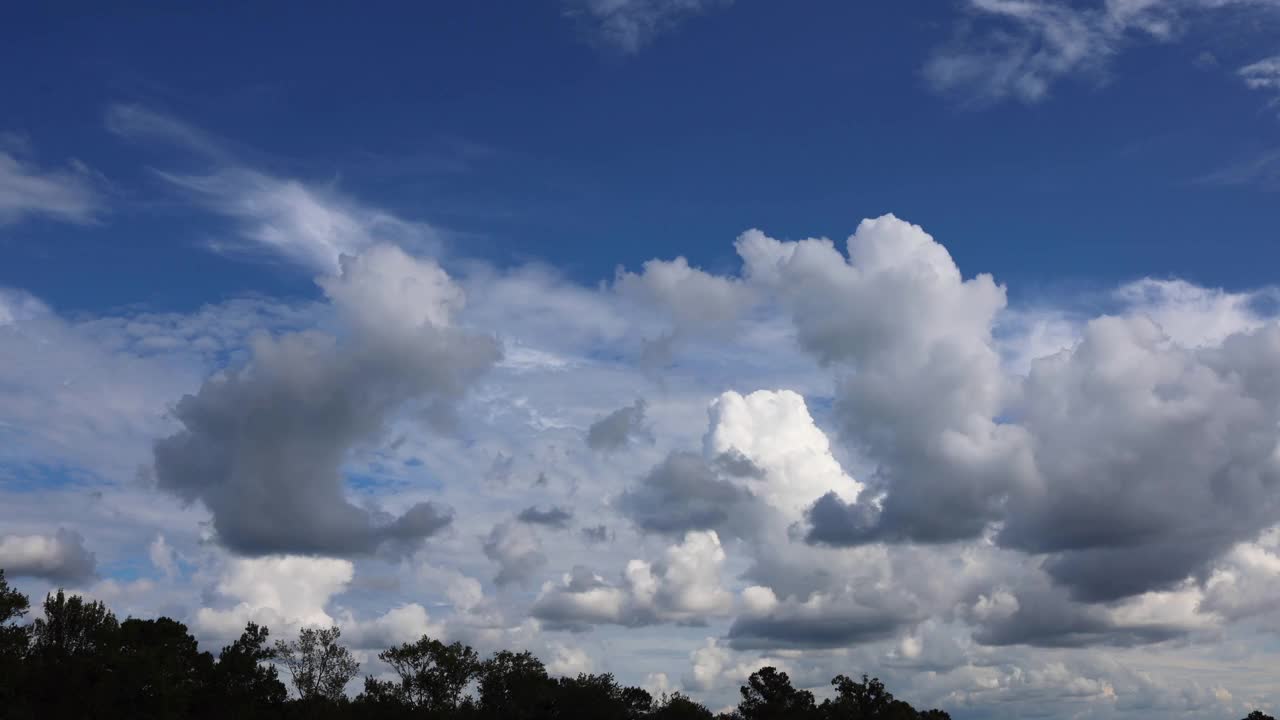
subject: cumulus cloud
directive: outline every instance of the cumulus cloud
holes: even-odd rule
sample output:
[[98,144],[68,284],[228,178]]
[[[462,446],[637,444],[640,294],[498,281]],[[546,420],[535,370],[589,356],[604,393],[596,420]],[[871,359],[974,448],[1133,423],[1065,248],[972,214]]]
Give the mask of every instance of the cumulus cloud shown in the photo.
[[360,618],[348,610],[333,613],[330,607],[336,597],[349,588],[355,574],[354,564],[344,559],[279,555],[263,557],[231,559],[223,569],[215,589],[218,594],[235,603],[226,607],[202,607],[195,613],[193,627],[199,635],[216,640],[236,637],[249,621],[272,628],[273,634],[286,636],[303,627],[338,625],[342,629],[344,643],[359,649],[381,649],[428,634],[439,637],[443,634],[442,626],[432,622],[426,610],[416,603],[400,604],[375,617]]
[[463,301],[462,292],[435,262],[413,258],[394,246],[379,245],[359,257],[344,256],[341,274],[319,279],[341,323],[342,337],[309,330],[252,340],[252,362],[207,380],[198,393],[184,397],[173,411],[183,430],[155,443],[155,469],[159,487],[188,502],[201,501],[211,512],[219,540],[235,551],[248,554],[291,553],[349,554],[369,552],[385,541],[413,542],[435,533],[450,522],[453,511],[433,503],[420,503],[394,519],[351,504],[345,497],[342,464],[352,447],[376,438],[396,411],[414,405],[430,419],[446,416],[451,402],[500,356],[495,340],[453,327],[450,320]]
[[8,575],[35,577],[59,583],[82,581],[94,575],[96,563],[95,555],[85,548],[83,538],[74,531],[59,529],[56,533],[49,535],[21,535],[7,534],[0,537],[0,569],[4,569]]
[[16,222],[28,217],[43,217],[74,223],[88,223],[94,221],[103,209],[103,202],[92,173],[81,163],[72,163],[68,169],[47,169],[38,167],[16,155],[0,149],[0,225]]
[[746,612],[736,618],[728,633],[730,646],[736,649],[801,649],[845,647],[892,637],[910,620],[901,609],[880,600],[868,605],[820,593],[813,595],[805,601],[791,601],[780,603],[773,597],[760,597],[761,591]]
[[762,390],[745,395],[730,391],[722,394],[709,405],[709,428],[704,440],[704,455],[716,459],[717,466],[733,477],[756,497],[780,512],[791,522],[801,521],[805,509],[824,494],[833,493],[847,502],[855,502],[862,485],[847,474],[833,455],[829,439],[815,424],[801,395],[789,390],[768,391]]
[[661,33],[669,31],[688,18],[731,3],[733,0],[563,0],[564,15],[581,23],[596,42],[625,53],[635,53]]
[[829,240],[778,241],[752,230],[737,241],[748,275],[771,290],[791,312],[801,345],[819,360],[840,372],[835,411],[845,436],[879,466],[875,476],[862,480],[871,487],[853,506],[834,492],[825,495],[811,519],[810,541],[841,544],[900,538],[936,543],[976,536],[998,513],[1002,497],[1014,486],[1025,481],[1026,451],[1024,434],[1016,427],[994,421],[1009,392],[991,330],[995,315],[1005,307],[1005,292],[988,274],[964,279],[945,248],[918,227],[890,215],[862,222],[847,242],[847,259]]
[[615,279],[615,290],[625,297],[636,299],[656,309],[670,320],[679,333],[699,331],[723,332],[751,305],[753,295],[750,287],[736,278],[709,274],[701,269],[690,266],[683,256],[671,261],[651,260],[644,262],[641,273],[632,273],[619,270]]
[[1045,568],[1082,599],[1109,600],[1171,585],[1196,572],[1237,543],[1254,537],[1272,522],[1280,499],[1280,456],[1276,450],[1280,381],[1274,368],[1280,357],[1280,328],[1273,326],[1229,337],[1218,347],[1190,350],[1170,343],[1166,335],[1151,320],[1140,318],[1102,318],[1091,322],[1081,343],[1071,352],[1035,362],[1019,407],[1022,423],[1035,439],[1035,463],[1039,479],[1033,489],[1011,495],[1005,523],[997,537],[1000,544],[1034,553],[1050,553]]
[[634,404],[619,409],[592,423],[588,430],[586,440],[588,447],[596,451],[608,452],[620,450],[637,440],[652,439],[652,433],[645,421],[646,403],[639,398]]
[[[1062,0],[967,0],[967,10],[981,30],[974,31],[968,22],[953,43],[935,52],[923,70],[926,79],[937,91],[957,94],[970,101],[989,102],[1012,98],[1024,102],[1043,101],[1054,84],[1065,77],[1080,75],[1103,78],[1113,58],[1134,42],[1145,41],[1168,42],[1182,35],[1184,26],[1198,14],[1211,10],[1275,7],[1271,0],[1114,0],[1092,3],[1075,3]],[[1242,74],[1248,83],[1266,83],[1265,60],[1258,69]]]
[[619,582],[612,582],[580,565],[564,575],[559,582],[545,582],[532,610],[533,615],[553,628],[582,629],[594,624],[613,624],[631,626],[668,622],[685,623],[702,623],[709,617],[726,612],[732,603],[732,596],[721,586],[720,569],[725,560],[725,554],[715,531],[689,531],[682,542],[668,547],[661,562],[653,563],[639,559],[628,562]]
[[[991,324],[1004,302],[1003,291],[984,275],[964,281],[944,250],[919,229],[885,217],[852,236],[847,264],[829,245],[811,241],[783,244],[750,234],[741,241],[749,269],[760,266],[789,296],[802,342],[823,361],[850,365],[852,373],[840,386],[835,409],[845,431],[879,467],[870,484],[879,494],[852,503],[828,493],[808,512],[810,542],[849,546],[881,539],[932,542],[976,537],[993,522],[1000,521],[999,545],[1047,556],[1044,568],[1079,599],[1102,602],[1169,587],[1204,569],[1228,548],[1261,532],[1277,503],[1275,389],[1271,371],[1278,333],[1235,298],[1174,285],[1145,283],[1124,292],[1148,312],[1090,321],[1076,347],[1032,362],[1029,375],[1011,386],[992,349]],[[911,319],[884,313],[813,316],[819,302],[865,307],[871,287],[893,307],[910,308]],[[1190,347],[1172,341],[1149,316],[1164,317]],[[1148,303],[1152,291],[1179,301]]]

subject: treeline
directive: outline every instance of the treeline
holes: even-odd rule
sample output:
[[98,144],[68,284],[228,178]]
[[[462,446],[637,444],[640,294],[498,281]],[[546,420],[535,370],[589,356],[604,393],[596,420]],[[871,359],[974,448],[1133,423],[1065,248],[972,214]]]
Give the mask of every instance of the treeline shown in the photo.
[[[363,690],[352,699],[344,692],[360,668],[335,628],[304,628],[296,639],[271,641],[268,629],[250,622],[240,637],[215,656],[202,651],[183,623],[167,618],[118,620],[103,603],[60,592],[46,596],[41,617],[22,625],[29,608],[28,598],[9,587],[0,569],[0,720],[233,718],[247,720],[309,718],[518,720],[943,720],[951,716],[940,710],[919,711],[891,695],[878,679],[834,677],[832,697],[818,703],[811,692],[793,687],[786,673],[767,666],[749,676],[736,710],[718,715],[679,692],[655,698],[644,689],[619,685],[611,674],[583,674],[552,679],[541,661],[529,652],[500,651],[485,660],[462,643],[447,644],[428,637],[385,650],[377,656],[391,668],[395,679],[364,678]],[[1256,712],[1248,720],[1275,720]]]
[[[18,720],[61,718],[128,718],[137,720],[179,718],[367,718],[372,719],[427,718],[481,720],[712,720],[718,717],[701,704],[677,692],[656,698],[642,688],[621,686],[610,673],[551,678],[542,662],[529,652],[500,651],[485,659],[460,642],[449,644],[428,637],[385,650],[377,656],[391,668],[395,679],[364,678],[363,691],[351,699],[344,690],[360,671],[338,628],[304,628],[296,639],[271,641],[268,629],[250,622],[238,640],[223,648],[217,657],[201,651],[184,624],[168,618],[118,620],[103,603],[57,592],[45,598],[42,617],[29,624],[20,624],[29,609],[29,599],[8,586],[0,569],[0,718]],[[751,676],[736,712],[719,715],[722,720],[842,719],[937,720],[950,717],[938,709],[921,713],[889,694],[878,680],[835,678],[835,697],[818,704],[811,692],[794,688],[786,673],[767,666]]]

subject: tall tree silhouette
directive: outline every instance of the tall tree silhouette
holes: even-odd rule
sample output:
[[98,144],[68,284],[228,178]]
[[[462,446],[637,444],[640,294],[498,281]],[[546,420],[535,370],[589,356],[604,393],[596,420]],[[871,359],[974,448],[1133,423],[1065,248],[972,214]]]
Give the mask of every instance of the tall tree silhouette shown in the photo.
[[391,697],[410,707],[436,712],[451,711],[458,707],[463,691],[479,674],[482,667],[479,657],[473,649],[458,642],[447,645],[437,640],[424,636],[416,642],[403,644],[381,652],[378,657],[389,665],[399,678],[399,682],[386,687],[378,687],[379,680],[371,678],[366,679],[366,694]]
[[748,679],[748,683],[740,688],[742,699],[738,706],[738,715],[745,720],[800,720],[817,717],[814,697],[811,692],[794,688],[787,673],[783,672],[772,666],[767,666],[752,674]]
[[504,650],[497,653],[483,664],[479,684],[479,707],[486,717],[532,720],[551,716],[555,685],[549,678],[542,662],[527,651],[519,653]]
[[231,717],[248,719],[267,716],[277,713],[287,698],[287,690],[279,679],[276,667],[268,662],[275,658],[275,652],[267,643],[269,630],[250,621],[237,641],[222,648],[212,672],[211,681],[206,689],[211,703],[219,704]]
[[357,674],[359,666],[348,649],[337,643],[342,631],[337,626],[327,628],[305,628],[301,630],[298,639],[293,641],[276,641],[275,656],[289,671],[296,691],[301,699],[336,701],[343,697],[346,685]]
[[16,695],[23,683],[21,675],[24,668],[22,661],[26,652],[29,639],[29,627],[17,623],[28,613],[29,601],[26,596],[9,586],[2,569],[0,569],[0,715],[4,715],[4,708],[11,708],[16,699]]
[[210,679],[214,665],[212,655],[199,651],[197,643],[182,623],[163,617],[155,620],[129,619],[120,624],[111,654],[111,694],[120,716],[162,719],[188,718],[196,700],[204,695],[204,686]]

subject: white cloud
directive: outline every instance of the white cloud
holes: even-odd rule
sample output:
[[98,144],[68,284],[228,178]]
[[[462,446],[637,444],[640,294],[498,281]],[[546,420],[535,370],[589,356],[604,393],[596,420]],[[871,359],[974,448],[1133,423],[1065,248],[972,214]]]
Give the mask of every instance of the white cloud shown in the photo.
[[402,219],[395,214],[364,204],[340,192],[333,184],[325,185],[275,175],[248,167],[216,139],[184,122],[138,106],[116,105],[109,109],[105,125],[114,133],[133,140],[166,142],[194,154],[210,165],[209,171],[194,174],[160,171],[156,174],[202,205],[236,223],[235,237],[205,238],[206,247],[217,252],[277,258],[296,264],[308,272],[337,273],[342,255],[357,255],[378,244],[391,244],[418,253],[440,251],[440,233],[429,224]]
[[[1048,96],[1053,85],[1067,76],[1082,75],[1104,80],[1112,58],[1137,41],[1170,41],[1182,35],[1184,26],[1202,12],[1227,9],[1276,8],[1274,0],[1108,0],[1104,2],[1076,3],[1063,0],[966,0],[967,10],[986,31],[962,32],[952,44],[936,51],[924,69],[925,78],[937,91],[955,94],[970,102],[992,102],[1011,98],[1025,102],[1038,102]],[[1265,67],[1252,72],[1265,76]],[[1266,82],[1263,76],[1253,81]]]
[[92,174],[83,164],[73,163],[65,171],[40,168],[0,149],[0,226],[30,217],[44,217],[81,224],[93,222],[103,210],[103,200],[96,186],[97,182]]
[[148,548],[149,557],[153,566],[169,579],[173,579],[178,571],[177,556],[175,550],[166,541],[163,535],[157,535]]
[[744,396],[732,391],[721,394],[709,407],[710,424],[704,443],[706,456],[714,459],[737,451],[762,472],[748,473],[736,479],[755,495],[782,513],[788,523],[799,521],[808,507],[825,493],[832,492],[847,502],[855,502],[862,485],[848,475],[833,456],[828,438],[814,423],[803,397],[789,390],[770,391],[760,390]]
[[1239,74],[1249,88],[1257,90],[1280,91],[1280,56],[1275,56],[1254,62],[1239,69]]
[[732,597],[721,585],[720,570],[726,556],[715,531],[689,531],[682,542],[668,547],[662,560],[654,563],[636,558],[627,563],[619,583],[614,583],[580,566],[558,582],[545,582],[532,611],[535,616],[552,626],[574,628],[598,624],[641,625],[668,622],[699,622],[726,612],[732,604]]

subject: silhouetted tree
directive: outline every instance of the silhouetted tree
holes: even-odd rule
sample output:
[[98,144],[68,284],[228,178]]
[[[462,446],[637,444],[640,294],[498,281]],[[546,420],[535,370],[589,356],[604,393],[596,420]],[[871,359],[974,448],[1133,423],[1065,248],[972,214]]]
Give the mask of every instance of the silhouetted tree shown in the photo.
[[680,693],[676,692],[669,695],[663,695],[657,702],[650,716],[653,720],[713,720],[714,716],[712,712],[702,705]]
[[275,652],[267,643],[269,629],[250,622],[237,640],[221,650],[207,689],[210,703],[219,705],[218,715],[228,715],[238,718],[250,718],[261,717],[277,711],[287,698],[287,690],[279,679],[276,667],[267,663],[275,657]]
[[293,641],[278,641],[275,645],[275,656],[289,671],[300,699],[337,701],[343,697],[346,685],[357,674],[359,665],[351,655],[350,651],[337,643],[341,633],[340,629],[336,626],[328,628],[305,628],[300,631],[299,638]]
[[575,678],[559,678],[555,704],[557,718],[582,718],[586,720],[628,720],[646,716],[652,705],[652,698],[648,692],[638,688],[620,686],[611,673],[597,675],[580,674]]
[[555,685],[549,678],[543,663],[529,652],[516,653],[504,650],[497,653],[483,664],[479,682],[479,708],[484,716],[495,718],[509,718],[513,720],[531,720],[552,717]]
[[36,620],[32,628],[34,653],[52,659],[62,659],[79,656],[100,655],[118,627],[117,619],[101,601],[86,602],[81,596],[74,595],[67,597],[61,589],[55,595],[48,595],[43,605],[44,617]]
[[[480,673],[482,665],[476,652],[470,647],[457,642],[447,645],[437,640],[425,636],[414,643],[407,643],[384,651],[377,656],[388,664],[399,677],[399,683],[390,689],[394,697],[411,707],[438,712],[455,710],[458,706],[464,690]],[[377,680],[368,679],[366,683],[366,692],[370,691],[370,680],[374,685],[373,695],[386,691],[376,686]]]
[[163,617],[155,620],[128,619],[120,625],[116,636],[111,659],[111,694],[120,716],[138,718],[188,718],[195,701],[203,695],[204,687],[212,675],[213,659],[209,653],[199,651],[197,641],[189,634],[185,624]]
[[114,670],[112,661],[119,624],[114,616],[101,601],[88,601],[77,595],[68,596],[61,590],[47,596],[43,605],[44,617],[36,619],[31,628],[31,643],[27,659],[23,690],[33,716],[56,717],[91,717],[104,714],[114,704],[113,693],[117,688],[112,677]]
[[787,673],[778,670],[770,665],[754,673],[749,677],[747,685],[740,687],[741,699],[737,712],[745,720],[797,720],[816,717],[816,707],[814,697],[811,692],[794,688]]
[[17,623],[26,615],[29,608],[29,601],[26,596],[9,586],[2,569],[0,572],[0,716],[4,716],[7,708],[11,708],[16,700],[18,691],[22,684],[23,658],[27,650],[29,638],[29,627]]
[[1275,718],[1266,714],[1259,710],[1254,710],[1243,720],[1275,720]]

